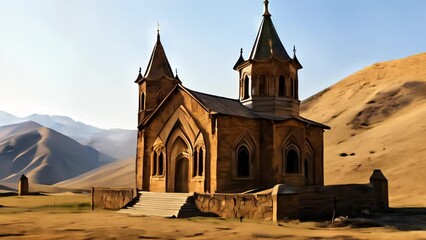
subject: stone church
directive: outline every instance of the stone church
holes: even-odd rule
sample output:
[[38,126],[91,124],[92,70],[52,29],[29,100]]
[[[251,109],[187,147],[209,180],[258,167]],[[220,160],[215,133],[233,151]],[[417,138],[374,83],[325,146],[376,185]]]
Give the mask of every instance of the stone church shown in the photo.
[[178,76],[174,74],[166,56],[159,34],[144,75],[140,70],[136,82],[139,87],[138,135],[136,166],[136,185],[139,190],[158,192],[181,192],[238,193],[256,189],[270,188],[280,183],[292,186],[324,185],[323,154],[323,132],[328,126],[304,118],[299,115],[300,101],[298,97],[299,82],[298,71],[303,68],[296,56],[296,51],[290,58],[277,33],[268,10],[268,1],[265,0],[263,18],[250,55],[245,59],[242,53],[233,68],[239,75],[239,99],[231,99],[195,91],[184,87]]

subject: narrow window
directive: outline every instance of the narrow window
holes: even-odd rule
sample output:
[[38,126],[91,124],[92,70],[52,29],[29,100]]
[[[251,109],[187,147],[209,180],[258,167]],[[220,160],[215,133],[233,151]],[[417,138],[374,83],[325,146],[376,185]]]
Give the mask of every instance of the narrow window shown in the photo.
[[152,163],[153,161],[153,168],[152,173],[153,175],[157,175],[157,152],[154,152],[153,158]]
[[286,173],[299,173],[299,160],[298,153],[293,149],[291,149],[287,151],[286,158]]
[[163,168],[164,164],[163,153],[161,152],[159,156],[158,162],[158,166],[159,172],[158,170],[159,174],[157,175],[162,175],[164,174],[163,170],[164,170]]
[[292,77],[290,80],[290,97],[294,98],[294,83]]
[[247,76],[245,76],[243,84],[243,99],[248,99],[249,97],[249,92],[250,94],[249,87],[250,87],[249,84],[249,77]]
[[204,162],[203,164],[204,159],[203,156],[203,150],[201,147],[199,150],[198,165],[198,176],[203,176],[203,170]]
[[249,177],[250,175],[250,157],[248,149],[244,146],[242,146],[238,149],[237,160],[237,176],[240,177]]
[[265,75],[261,75],[259,78],[259,96],[266,96],[267,94],[267,88],[266,77]]
[[197,176],[197,168],[198,158],[198,154],[196,150],[195,150],[193,154],[193,177]]
[[145,110],[145,93],[142,93],[141,95],[140,106],[140,110]]
[[287,95],[285,93],[285,79],[283,75],[282,74],[279,78],[279,96],[283,96]]

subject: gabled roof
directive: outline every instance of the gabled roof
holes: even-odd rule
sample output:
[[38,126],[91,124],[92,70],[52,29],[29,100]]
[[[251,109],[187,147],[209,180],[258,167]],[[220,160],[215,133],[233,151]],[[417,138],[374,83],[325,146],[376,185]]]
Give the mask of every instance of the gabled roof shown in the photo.
[[145,78],[151,80],[156,80],[165,77],[172,79],[174,79],[174,75],[171,67],[167,58],[163,47],[160,40],[160,36],[158,32],[157,34],[157,41],[154,47],[148,66],[144,75]]
[[154,111],[147,118],[144,123],[145,124],[149,122],[153,118],[156,113],[173,93],[174,91],[181,90],[187,93],[195,99],[206,111],[217,114],[221,115],[225,115],[234,116],[253,119],[263,119],[275,121],[284,121],[292,119],[308,124],[319,127],[325,129],[330,129],[330,127],[310,120],[304,118],[299,116],[283,115],[270,114],[266,113],[256,112],[244,106],[239,100],[222,97],[199,92],[188,89],[184,87],[179,83],[164,99]]
[[235,99],[231,99],[223,97],[217,96],[186,89],[193,96],[207,109],[216,113],[224,115],[236,116],[254,119],[264,119],[276,121],[283,121],[291,119],[295,119],[299,121],[326,129],[330,129],[330,127],[304,118],[299,116],[298,117],[290,115],[280,115],[272,114],[268,113],[256,112],[244,106],[239,100]]
[[261,24],[254,44],[250,56],[249,60],[267,61],[273,58],[282,61],[286,61],[291,59],[284,47],[277,33],[267,8],[267,3],[265,0],[265,12],[263,15],[263,19]]

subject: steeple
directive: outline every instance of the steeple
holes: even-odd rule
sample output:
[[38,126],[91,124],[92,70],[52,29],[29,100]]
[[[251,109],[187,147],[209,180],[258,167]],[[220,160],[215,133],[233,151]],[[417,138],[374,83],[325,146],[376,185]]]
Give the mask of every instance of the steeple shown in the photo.
[[237,62],[234,66],[234,70],[239,71],[240,101],[244,106],[253,110],[253,111],[279,115],[286,115],[299,116],[298,81],[298,70],[302,68],[295,54],[295,47],[293,58],[290,57],[283,45],[273,24],[269,10],[269,0],[264,0],[264,10],[261,24],[250,55],[248,59],[244,60],[241,53]]
[[286,61],[290,59],[290,58],[283,45],[277,33],[271,18],[268,7],[269,1],[265,0],[264,3],[265,6],[262,23],[261,24],[254,44],[250,56],[249,60],[262,61],[267,61],[274,58],[280,61]]
[[158,107],[161,102],[177,84],[181,83],[178,76],[174,74],[167,58],[164,49],[160,40],[159,27],[157,30],[157,39],[148,64],[145,74],[143,76],[140,68],[138,76],[135,82],[139,85],[139,108],[138,121],[140,125],[147,116]]
[[160,40],[159,28],[158,30],[157,28],[157,41],[155,45],[148,65],[146,71],[144,75],[145,79],[152,80],[157,80],[163,78],[163,77],[168,78],[172,80],[174,79],[174,75],[171,67],[165,53],[164,49]]

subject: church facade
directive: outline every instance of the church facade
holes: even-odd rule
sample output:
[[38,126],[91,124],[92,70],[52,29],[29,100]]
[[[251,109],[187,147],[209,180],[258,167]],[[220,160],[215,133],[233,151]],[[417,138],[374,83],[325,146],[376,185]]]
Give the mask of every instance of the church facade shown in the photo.
[[167,58],[158,33],[156,42],[147,68],[143,76],[140,70],[136,82],[139,88],[138,135],[136,165],[136,187],[140,190],[158,192],[206,192],[239,193],[255,189],[270,188],[277,184],[286,184],[290,186],[320,186],[324,184],[323,155],[323,132],[328,126],[303,118],[299,114],[298,90],[299,86],[298,71],[303,68],[296,56],[296,51],[291,58],[279,38],[271,18],[266,0],[263,18],[250,55],[245,60],[242,52],[234,67],[239,76],[239,99],[231,99],[194,91],[184,87],[178,76],[174,74]]

